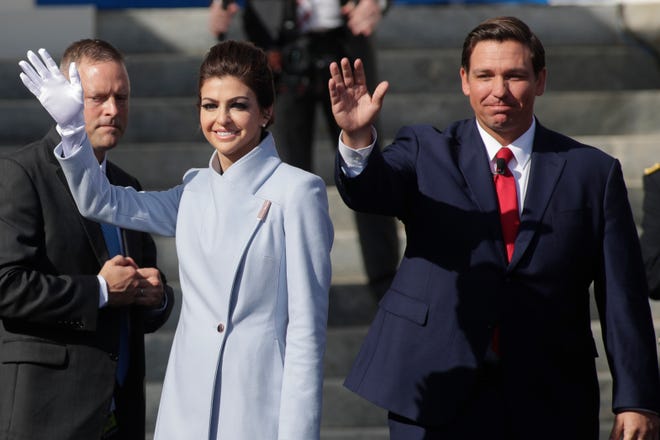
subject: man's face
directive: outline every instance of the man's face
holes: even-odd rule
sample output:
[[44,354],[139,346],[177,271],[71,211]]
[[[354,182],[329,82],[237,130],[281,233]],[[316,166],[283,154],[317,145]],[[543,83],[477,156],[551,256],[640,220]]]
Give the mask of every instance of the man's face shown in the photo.
[[462,92],[469,97],[470,104],[480,125],[503,145],[508,145],[525,132],[532,123],[535,97],[544,94],[546,75],[545,68],[536,76],[533,69],[530,49],[521,43],[511,40],[501,42],[494,40],[488,40],[477,43],[471,55],[469,72],[461,67]]
[[103,158],[106,152],[114,147],[125,132],[128,120],[130,85],[128,75],[124,65],[115,61],[103,62],[91,62],[85,58],[77,66],[84,94],[84,116],[87,135],[99,160]]

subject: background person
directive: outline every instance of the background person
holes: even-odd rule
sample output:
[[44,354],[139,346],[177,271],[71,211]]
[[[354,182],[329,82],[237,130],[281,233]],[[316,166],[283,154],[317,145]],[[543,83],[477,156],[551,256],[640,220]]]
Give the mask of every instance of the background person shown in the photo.
[[660,169],[660,164],[657,164],[645,170],[643,178],[643,207],[642,234],[640,238],[642,252],[644,260],[649,287],[649,294],[652,299],[660,300],[660,173],[656,172]]
[[[174,303],[173,293],[156,267],[156,246],[148,234],[125,229],[107,228],[107,240],[100,224],[81,217],[72,198],[60,167],[52,152],[61,139],[54,127],[44,138],[0,159],[0,384],[0,438],[51,439],[139,439],[145,438],[144,353],[144,334],[158,329],[167,319]],[[73,43],[65,50],[62,60],[63,72],[74,61],[78,67],[83,94],[79,97],[84,110],[80,117],[81,130],[86,133],[93,150],[93,161],[97,170],[103,170],[112,183],[141,189],[138,181],[108,160],[107,153],[118,145],[128,122],[130,85],[122,55],[106,41],[85,39]]]

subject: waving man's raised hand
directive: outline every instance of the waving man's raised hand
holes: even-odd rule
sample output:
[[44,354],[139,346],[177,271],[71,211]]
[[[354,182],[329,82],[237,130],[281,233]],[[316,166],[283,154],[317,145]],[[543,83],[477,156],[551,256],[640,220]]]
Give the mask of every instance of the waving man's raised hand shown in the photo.
[[338,126],[343,130],[342,139],[347,146],[354,148],[363,147],[371,143],[371,126],[376,119],[381,108],[388,86],[388,82],[382,82],[377,86],[372,95],[370,95],[367,87],[364,67],[360,59],[355,60],[353,70],[348,59],[344,57],[341,61],[341,66],[333,62],[330,66],[331,77],[328,84],[332,111]]
[[83,93],[78,73],[74,63],[70,64],[69,71],[70,81],[61,73],[56,63],[45,49],[38,49],[41,58],[31,51],[27,52],[28,61],[22,60],[18,63],[22,71],[19,75],[23,83],[38,99],[42,105],[53,118],[58,125],[62,134],[74,133],[84,128],[83,99]]

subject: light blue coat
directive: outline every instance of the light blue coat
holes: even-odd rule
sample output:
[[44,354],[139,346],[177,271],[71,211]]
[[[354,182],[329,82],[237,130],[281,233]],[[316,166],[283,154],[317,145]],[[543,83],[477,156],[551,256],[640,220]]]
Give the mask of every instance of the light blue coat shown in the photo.
[[[273,139],[270,135],[258,146],[220,175],[215,152],[208,168],[188,170],[181,185],[163,192],[142,192],[111,186],[101,173],[88,144],[64,160],[57,154],[83,216],[127,228],[176,237],[183,302],[164,382],[155,434],[156,440],[208,439],[253,440],[281,439],[310,440],[319,438],[322,395],[323,361],[326,336],[328,293],[331,276],[330,252],[333,238],[325,185],[319,177],[282,163],[276,152]],[[212,434],[217,423],[217,435]]]

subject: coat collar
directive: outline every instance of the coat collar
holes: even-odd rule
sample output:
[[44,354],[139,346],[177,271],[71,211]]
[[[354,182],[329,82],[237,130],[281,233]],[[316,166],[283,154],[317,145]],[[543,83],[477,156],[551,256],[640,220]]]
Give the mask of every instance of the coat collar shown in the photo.
[[[210,185],[202,190],[210,192],[210,203],[200,221],[200,233],[204,238],[203,250],[209,255],[216,254],[218,245],[222,247],[222,255],[218,256],[224,275],[222,282],[223,288],[235,295],[236,291],[235,286],[241,270],[241,264],[256,234],[263,224],[269,221],[268,215],[272,202],[258,192],[281,163],[276,151],[272,135],[268,134],[261,143],[222,174],[218,173],[217,151],[211,157],[208,170]],[[226,307],[231,311],[233,300],[227,295]]]
[[219,168],[218,163],[218,153],[214,152],[209,162],[209,166],[212,179],[237,188],[254,195],[257,191],[274,171],[281,162],[276,150],[274,140],[272,134],[268,133],[261,143],[251,151],[232,165],[228,170],[221,174],[218,172]]
[[[54,148],[61,142],[61,137],[54,126],[44,138],[45,152],[47,159],[53,168],[63,192],[70,201],[71,205],[70,209],[77,210],[77,206],[69,188],[66,178],[56,157],[53,152]],[[101,267],[108,259],[108,253],[102,231],[99,224],[85,218],[81,215],[79,215],[81,226],[87,236],[94,253],[99,264]],[[111,171],[108,175],[111,184],[114,180]],[[126,249],[126,244],[124,240],[124,249]]]
[[511,263],[512,267],[519,261],[535,235],[543,232],[542,220],[565,165],[566,159],[560,154],[561,146],[553,144],[551,133],[537,122],[537,130],[534,141],[534,145],[532,153],[530,174],[520,227],[515,244],[515,249]]
[[497,198],[494,187],[492,173],[490,169],[489,160],[485,146],[476,126],[476,121],[473,119],[465,122],[463,129],[457,132],[458,138],[458,166],[471,192],[473,198],[481,211],[486,213],[490,212],[497,211]]

